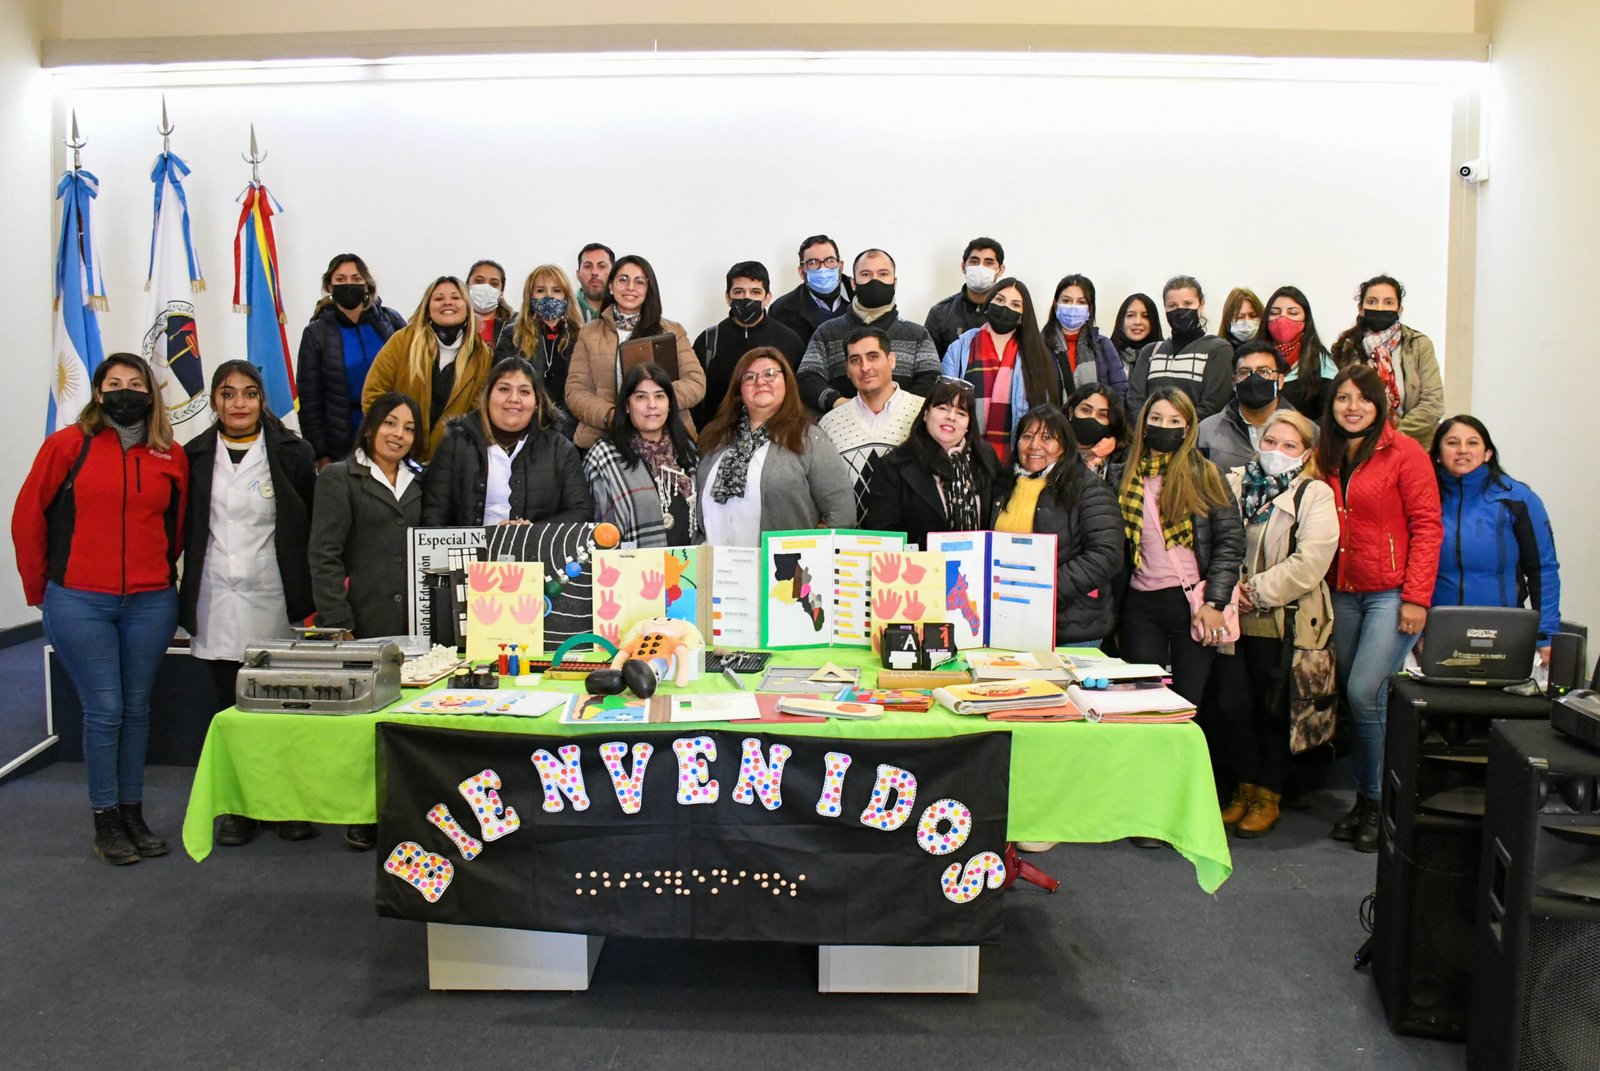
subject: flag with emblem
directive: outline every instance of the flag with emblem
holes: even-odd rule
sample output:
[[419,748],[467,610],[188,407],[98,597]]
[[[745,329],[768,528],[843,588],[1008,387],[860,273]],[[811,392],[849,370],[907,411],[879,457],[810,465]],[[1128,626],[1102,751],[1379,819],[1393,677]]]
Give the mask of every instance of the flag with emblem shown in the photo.
[[207,397],[196,323],[194,295],[204,290],[205,283],[192,241],[189,209],[182,181],[191,171],[182,159],[168,149],[157,157],[151,173],[154,190],[154,216],[146,285],[149,301],[142,354],[150,364],[177,439],[184,443],[209,426]]
[[76,167],[62,175],[56,195],[62,204],[60,234],[55,262],[53,364],[46,430],[47,435],[74,423],[80,412],[92,397],[91,374],[105,356],[96,313],[107,307],[104,285],[92,239],[90,206],[98,194],[98,179],[91,173]]

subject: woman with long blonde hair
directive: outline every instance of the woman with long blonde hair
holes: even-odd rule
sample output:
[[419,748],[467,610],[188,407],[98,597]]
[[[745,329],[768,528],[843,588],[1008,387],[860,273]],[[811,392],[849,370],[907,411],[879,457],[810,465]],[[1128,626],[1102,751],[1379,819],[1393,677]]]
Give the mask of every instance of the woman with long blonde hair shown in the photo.
[[566,382],[572,354],[582,322],[571,281],[565,271],[555,264],[543,264],[534,268],[526,278],[522,291],[520,314],[500,329],[494,352],[496,362],[517,355],[531,363],[540,377],[545,391],[556,407],[557,427],[570,440],[577,426],[565,406]]

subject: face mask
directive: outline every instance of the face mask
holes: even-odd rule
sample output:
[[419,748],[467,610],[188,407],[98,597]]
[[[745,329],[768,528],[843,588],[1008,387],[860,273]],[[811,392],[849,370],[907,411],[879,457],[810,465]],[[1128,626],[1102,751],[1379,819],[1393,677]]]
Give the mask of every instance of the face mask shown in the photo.
[[1241,406],[1245,408],[1255,409],[1270,405],[1278,396],[1278,383],[1253,375],[1247,379],[1235,385],[1235,392]]
[[1144,430],[1145,444],[1148,450],[1158,453],[1170,453],[1181,446],[1188,429],[1180,427],[1176,428],[1157,427],[1147,425]]
[[368,289],[365,283],[344,283],[331,285],[330,290],[330,295],[335,304],[344,309],[354,311],[363,305],[367,297]]
[[997,271],[980,265],[970,265],[965,268],[964,277],[966,287],[976,293],[983,293],[993,286],[997,278]]
[[146,417],[152,405],[150,393],[129,389],[116,389],[102,392],[101,401],[101,409],[115,422],[124,426],[135,425]]
[[1304,321],[1292,319],[1286,316],[1280,316],[1268,320],[1268,333],[1276,343],[1287,343],[1303,334],[1305,327]]
[[1310,452],[1294,457],[1277,450],[1261,450],[1258,455],[1258,461],[1263,471],[1269,476],[1277,477],[1296,471],[1303,466]]
[[895,284],[874,278],[866,283],[857,284],[855,288],[855,297],[862,307],[871,309],[889,306],[894,302]]
[[432,329],[441,344],[447,346],[453,345],[461,336],[464,324],[459,324],[447,326],[434,323]]
[[755,323],[761,317],[763,310],[763,304],[760,300],[751,298],[739,298],[731,300],[730,307],[730,314],[735,322],[747,325]]
[[1055,310],[1056,319],[1065,330],[1074,332],[1082,328],[1089,318],[1089,307],[1085,305],[1059,304]]
[[1200,332],[1199,313],[1197,309],[1187,308],[1176,308],[1166,312],[1166,317],[1171,333],[1174,337],[1195,335]]
[[501,297],[501,290],[490,284],[472,284],[469,288],[469,299],[474,309],[480,313],[484,313],[494,310],[497,306]]
[[1243,342],[1252,339],[1258,332],[1260,321],[1256,319],[1242,318],[1233,321],[1229,328],[1229,333],[1235,341]]
[[987,323],[997,334],[1008,334],[1014,332],[1020,325],[1023,313],[992,302],[985,307],[984,314]]
[[824,296],[832,293],[838,289],[840,278],[840,268],[822,268],[805,271],[806,286],[816,294]]
[[1399,320],[1399,314],[1396,310],[1368,309],[1362,312],[1361,317],[1365,330],[1370,333],[1378,333],[1388,330],[1397,324]]
[[535,317],[548,322],[558,321],[565,317],[569,304],[566,299],[549,296],[544,296],[536,299],[530,303],[530,311]]
[[1108,426],[1091,417],[1072,417],[1070,422],[1075,438],[1079,445],[1085,447],[1093,447],[1105,440],[1110,439],[1113,433]]

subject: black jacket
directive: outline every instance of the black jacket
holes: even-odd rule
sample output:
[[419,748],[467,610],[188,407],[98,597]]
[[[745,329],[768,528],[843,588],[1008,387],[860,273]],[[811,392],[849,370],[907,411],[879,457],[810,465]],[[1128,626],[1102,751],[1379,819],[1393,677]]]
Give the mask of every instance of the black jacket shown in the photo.
[[412,480],[399,500],[375,479],[367,466],[352,458],[326,466],[317,478],[310,542],[308,553],[318,625],[348,629],[359,638],[408,634],[409,626],[406,595],[413,581],[406,569],[408,528],[419,524],[422,498],[420,478]]
[[[262,433],[273,489],[275,512],[274,552],[286,600],[288,623],[299,624],[315,610],[308,556],[308,548],[316,475],[312,446],[283,426],[263,421]],[[197,612],[200,587],[209,540],[210,509],[218,431],[215,425],[184,446],[189,462],[189,494],[184,537],[184,567],[179,591],[181,625],[192,634],[197,628]]]
[[520,351],[514,337],[518,321],[514,318],[500,329],[494,347],[494,362],[516,356],[528,360],[539,374],[552,401],[559,408],[564,408],[566,381],[572,353],[576,343],[577,333],[565,321],[552,343],[547,345],[542,327],[537,334],[535,352],[531,354]]
[[[925,548],[929,532],[952,531],[953,526],[933,473],[922,465],[909,448],[897,448],[872,459],[865,468],[863,477],[868,488],[861,524],[864,529],[907,533],[907,540]],[[995,512],[996,488],[993,481],[985,481],[975,465],[974,477],[980,496],[980,520],[990,518]],[[980,442],[977,447],[992,452],[992,446]]]
[[848,310],[850,302],[842,287],[834,294],[840,300],[836,309],[820,306],[812,296],[808,286],[803,281],[795,289],[776,298],[768,309],[768,317],[787,327],[799,337],[803,349],[818,326]]
[[[344,359],[342,327],[348,322],[330,302],[319,310],[303,331],[296,362],[300,431],[318,458],[338,459],[347,455],[355,444],[356,427],[352,425],[350,398]],[[361,322],[370,324],[382,343],[386,342],[394,332],[406,324],[402,316],[374,299],[373,305],[362,311]]]
[[768,346],[778,349],[788,361],[792,371],[797,372],[806,344],[797,334],[774,319],[770,312],[752,327],[746,327],[728,318],[700,333],[692,345],[706,375],[706,390],[703,400],[692,408],[691,413],[696,427],[704,428],[719,409],[730,387],[732,370],[738,361],[751,349]]
[[[1116,623],[1115,583],[1123,563],[1123,522],[1114,491],[1085,470],[1080,475],[1077,507],[1069,512],[1048,487],[1041,493],[1033,518],[1033,532],[1057,535],[1057,586],[1056,645],[1103,639],[1112,633]],[[996,518],[1009,497],[1009,490],[996,502]]]
[[[577,448],[554,429],[541,430],[530,426],[527,440],[512,462],[510,478],[510,519],[538,522],[586,522],[594,520],[594,509]],[[426,526],[469,526],[482,524],[487,489],[488,447],[478,412],[453,419],[423,478],[422,524]]]
[[[1219,608],[1231,601],[1234,586],[1239,582],[1245,550],[1245,532],[1239,508],[1229,490],[1229,502],[1194,516],[1195,538],[1194,551],[1199,571],[1206,584],[1205,601]],[[1107,483],[1119,499],[1124,465],[1108,466]],[[1131,575],[1131,545],[1126,553],[1124,582]],[[1206,460],[1196,455],[1196,464]]]
[[984,305],[971,302],[963,289],[932,306],[928,312],[924,325],[933,340],[938,357],[942,360],[947,349],[964,332],[985,323]]

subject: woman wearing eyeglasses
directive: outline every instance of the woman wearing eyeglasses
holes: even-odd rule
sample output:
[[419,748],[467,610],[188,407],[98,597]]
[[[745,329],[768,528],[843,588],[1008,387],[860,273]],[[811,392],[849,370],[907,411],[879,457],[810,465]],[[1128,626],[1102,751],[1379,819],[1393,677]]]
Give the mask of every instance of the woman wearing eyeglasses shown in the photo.
[[852,475],[826,434],[809,421],[802,406],[794,374],[780,352],[768,346],[748,351],[733,368],[729,392],[699,439],[700,458],[697,480],[703,529],[708,543],[721,546],[759,546],[764,531],[828,527],[851,527],[857,522]]

